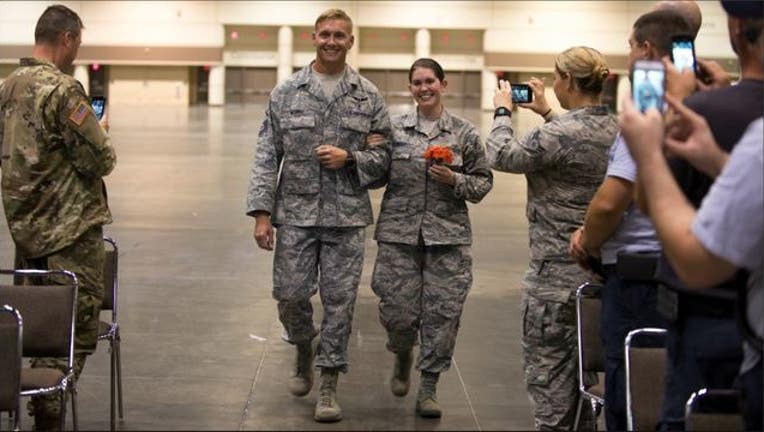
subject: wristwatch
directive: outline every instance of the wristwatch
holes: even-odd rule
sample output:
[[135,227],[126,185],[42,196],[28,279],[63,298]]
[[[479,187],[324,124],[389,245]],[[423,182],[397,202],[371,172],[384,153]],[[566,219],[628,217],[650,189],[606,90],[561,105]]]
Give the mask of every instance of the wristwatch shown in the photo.
[[502,116],[506,116],[511,118],[512,112],[508,108],[504,107],[497,107],[494,114],[494,118]]
[[355,162],[356,162],[352,152],[351,151],[347,151],[347,155],[345,163],[345,166],[350,167],[351,167],[355,166]]

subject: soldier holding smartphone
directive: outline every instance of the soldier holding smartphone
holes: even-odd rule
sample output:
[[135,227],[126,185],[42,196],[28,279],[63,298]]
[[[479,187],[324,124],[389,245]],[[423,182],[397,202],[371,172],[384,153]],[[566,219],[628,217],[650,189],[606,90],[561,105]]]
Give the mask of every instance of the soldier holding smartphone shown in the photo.
[[[35,31],[35,45],[31,57],[22,58],[19,66],[0,86],[0,136],[3,140],[2,191],[4,209],[22,268],[74,271],[79,281],[75,335],[75,374],[79,378],[87,355],[96,350],[99,316],[103,294],[102,272],[105,257],[102,226],[112,221],[106,198],[103,178],[115,168],[116,156],[103,123],[98,123],[81,83],[63,72],[71,67],[80,46],[83,23],[75,12],[61,5],[47,7],[39,19]],[[37,396],[32,398],[31,406],[37,431],[59,428],[60,404],[55,396]],[[67,365],[62,359],[38,358],[33,360],[32,366],[66,369]]]

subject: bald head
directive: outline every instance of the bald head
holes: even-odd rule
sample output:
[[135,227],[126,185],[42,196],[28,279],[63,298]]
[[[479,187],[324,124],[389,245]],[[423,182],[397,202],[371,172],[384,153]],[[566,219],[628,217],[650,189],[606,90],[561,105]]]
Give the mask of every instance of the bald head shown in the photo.
[[692,31],[692,36],[696,37],[701,26],[702,20],[701,10],[696,2],[692,0],[663,0],[656,3],[651,9],[651,11],[662,10],[671,10],[680,15],[688,24]]

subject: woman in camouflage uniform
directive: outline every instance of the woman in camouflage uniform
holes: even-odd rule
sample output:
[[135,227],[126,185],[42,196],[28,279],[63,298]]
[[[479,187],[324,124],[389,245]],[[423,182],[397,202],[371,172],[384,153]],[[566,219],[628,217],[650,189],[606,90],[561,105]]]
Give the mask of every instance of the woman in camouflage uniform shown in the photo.
[[[390,390],[398,397],[408,393],[413,346],[421,335],[421,346],[417,367],[422,373],[416,405],[416,412],[423,417],[441,417],[441,410],[436,399],[436,386],[439,374],[450,367],[463,305],[472,282],[471,231],[466,201],[478,203],[492,188],[492,174],[477,130],[470,122],[446,112],[440,100],[447,85],[442,67],[432,59],[423,58],[415,61],[409,72],[409,89],[417,104],[417,109],[393,118],[393,139],[389,148],[391,163],[386,180],[387,185],[375,234],[379,247],[371,284],[373,290],[379,297],[380,320],[388,334],[387,348],[397,355]],[[452,161],[442,164],[429,162],[423,154],[433,145],[447,147],[453,155]]]
[[527,205],[530,239],[530,266],[525,276],[522,305],[523,328],[522,343],[526,386],[533,403],[536,429],[573,429],[578,397],[576,317],[574,291],[590,277],[568,255],[568,238],[582,224],[587,206],[605,176],[609,148],[613,143],[618,129],[616,119],[601,102],[602,85],[610,73],[604,58],[597,50],[586,47],[573,47],[558,55],[555,64],[553,89],[560,105],[570,111],[556,115],[546,102],[543,83],[534,77],[529,83],[535,99],[530,103],[519,105],[543,116],[545,123],[523,136],[516,136],[511,123],[511,87],[507,81],[501,81],[494,100],[496,111],[493,125],[487,141],[487,151],[493,170],[525,174],[528,184]]

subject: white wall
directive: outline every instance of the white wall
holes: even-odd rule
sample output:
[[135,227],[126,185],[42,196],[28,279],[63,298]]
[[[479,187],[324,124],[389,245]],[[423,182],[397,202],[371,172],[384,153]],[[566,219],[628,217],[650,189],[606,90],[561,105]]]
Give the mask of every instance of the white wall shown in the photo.
[[146,66],[111,66],[110,71],[109,104],[115,106],[149,105],[154,106],[166,106],[170,105],[185,106],[189,104],[189,71],[188,67]]
[[[82,45],[148,47],[156,46],[199,47],[225,47],[224,25],[313,26],[316,16],[327,8],[336,7],[346,10],[355,21],[356,27],[378,27],[424,29],[484,29],[483,47],[486,52],[555,54],[573,45],[589,45],[608,55],[627,55],[627,38],[634,20],[652,6],[652,1],[496,1],[73,1],[63,2],[81,15],[86,27]],[[3,45],[32,45],[35,21],[50,1],[0,1],[0,62],[16,61],[3,54]],[[705,19],[695,46],[699,57],[735,58],[728,40],[725,14],[717,1],[699,1]],[[414,57],[413,51],[411,55],[403,53],[359,54],[348,57],[355,68],[408,69]],[[270,52],[224,51],[223,65],[276,67],[278,63],[277,51]],[[488,70],[481,55],[436,55],[448,70]],[[149,85],[162,93],[158,101],[174,101],[179,98],[177,85],[188,86],[188,78],[177,76],[168,85],[165,79]],[[292,64],[297,67],[307,64],[315,55],[311,52],[292,52]],[[144,97],[145,84],[135,87],[133,80],[127,80],[116,90],[133,89],[138,100]],[[500,67],[505,70],[532,70],[519,64]],[[126,90],[125,101],[132,98]],[[154,83],[153,79],[136,81]]]
[[49,4],[62,3],[76,11],[84,21],[83,45],[148,46],[177,46],[218,47],[223,45],[223,30],[217,18],[217,8],[214,2],[206,1],[80,1],[73,2],[26,1],[0,1],[0,44],[17,45],[34,44],[34,27],[39,16]]
[[[580,44],[592,46],[607,54],[625,54],[629,29],[635,18],[651,6],[652,2],[638,1],[328,1],[69,1],[64,3],[80,13],[86,26],[83,43],[93,45],[222,47],[224,43],[223,24],[232,24],[312,26],[317,15],[329,7],[343,8],[352,16],[358,26],[417,28],[486,29],[485,50],[495,52],[522,52],[557,53],[570,46]],[[42,1],[3,1],[0,6],[0,46],[32,44],[35,22],[45,7],[54,2]],[[727,38],[726,16],[717,1],[699,1],[705,19],[697,46],[698,56],[734,57]]]

